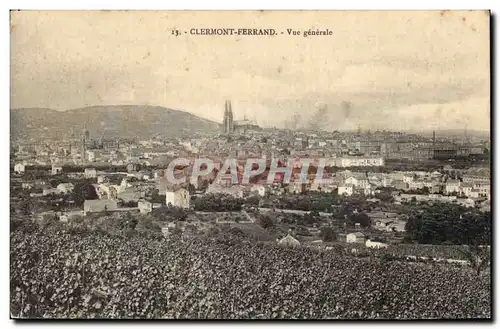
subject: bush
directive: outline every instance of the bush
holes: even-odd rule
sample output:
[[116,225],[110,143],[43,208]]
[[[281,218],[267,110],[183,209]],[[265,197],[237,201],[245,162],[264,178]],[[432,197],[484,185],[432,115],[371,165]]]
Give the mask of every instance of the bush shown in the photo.
[[272,220],[269,216],[261,215],[259,219],[259,225],[265,229],[270,228],[274,226],[274,224]]
[[337,238],[337,236],[334,230],[330,227],[322,227],[321,230],[320,235],[323,241],[328,242],[335,241]]

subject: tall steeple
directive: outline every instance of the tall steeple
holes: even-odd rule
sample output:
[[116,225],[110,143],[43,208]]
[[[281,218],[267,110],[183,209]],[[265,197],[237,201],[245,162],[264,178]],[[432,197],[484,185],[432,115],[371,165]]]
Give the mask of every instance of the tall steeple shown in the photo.
[[228,117],[227,100],[226,103],[224,111],[222,127],[222,131],[225,135],[227,132],[227,125]]
[[231,104],[232,103],[228,100],[226,100],[225,104],[224,123],[223,121],[224,129],[224,133],[229,134],[233,132],[233,114]]

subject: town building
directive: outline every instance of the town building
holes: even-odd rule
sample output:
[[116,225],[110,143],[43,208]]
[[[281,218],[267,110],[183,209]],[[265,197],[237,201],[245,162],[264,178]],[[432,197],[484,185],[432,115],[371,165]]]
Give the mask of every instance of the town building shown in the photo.
[[347,185],[342,185],[338,187],[338,195],[342,195],[351,196],[354,192],[354,185],[350,184],[345,184]]
[[281,239],[278,243],[280,246],[289,247],[296,247],[300,246],[300,242],[289,234],[288,235]]
[[84,177],[87,179],[92,179],[97,177],[97,170],[94,168],[85,168],[84,173]]
[[62,183],[57,186],[58,193],[65,194],[70,193],[73,191],[74,187],[75,186],[71,183]]
[[51,174],[53,175],[57,175],[61,173],[62,173],[63,169],[61,165],[53,164],[52,163]]
[[367,241],[366,239],[365,246],[368,248],[376,249],[380,249],[387,248],[388,246],[388,244],[376,241],[371,241],[369,238]]
[[138,164],[134,163],[129,163],[127,166],[127,172],[131,173],[137,171],[139,168]]
[[223,121],[222,126],[222,132],[227,135],[235,133],[240,134],[244,134],[250,131],[260,131],[261,129],[256,123],[252,121],[247,119],[246,117],[242,120],[238,121],[234,119],[231,103],[228,99],[225,104],[225,109]]
[[447,194],[460,193],[460,186],[461,182],[458,180],[450,179],[446,182],[445,189],[445,193]]
[[354,232],[356,233],[351,233],[346,235],[346,242],[349,243],[365,243],[365,237],[363,233],[359,232]]
[[335,158],[335,165],[338,167],[361,167],[380,166],[384,166],[385,163],[383,157],[376,157],[356,156],[345,156],[347,157]]
[[190,206],[190,195],[188,190],[183,188],[168,188],[165,194],[166,196],[166,204],[169,205],[177,207],[185,208],[189,208]]
[[258,195],[259,196],[263,197],[266,195],[266,191],[269,189],[266,189],[266,186],[258,184],[259,185],[255,185],[251,186],[250,191],[252,193],[254,193]]
[[146,200],[142,199],[138,201],[138,206],[140,213],[145,214],[151,213],[153,209],[153,204]]
[[15,164],[14,168],[14,172],[18,174],[24,174],[26,165],[22,163],[18,163],[16,164]]

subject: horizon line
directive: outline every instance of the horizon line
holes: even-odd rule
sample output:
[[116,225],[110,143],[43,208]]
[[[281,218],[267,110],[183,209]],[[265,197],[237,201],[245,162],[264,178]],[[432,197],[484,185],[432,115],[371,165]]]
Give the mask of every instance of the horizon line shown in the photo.
[[[177,109],[161,105],[142,104],[123,104],[101,105],[91,105],[80,107],[65,109],[57,109],[45,107],[10,107],[10,111],[17,110],[47,110],[55,112],[67,112],[76,110],[80,110],[99,107],[152,107],[161,108],[167,110],[182,112],[187,113],[202,119],[215,123],[222,124],[218,121],[204,117],[183,109]],[[365,129],[361,132],[365,132],[368,130],[392,132],[411,132],[415,133],[420,132],[445,131],[459,131],[463,130],[459,128],[439,129],[429,129],[425,128],[419,129],[408,129],[392,130],[385,128],[371,128],[369,129]],[[299,129],[292,129],[283,127],[279,128],[275,125],[267,125],[262,127],[270,129],[276,128],[281,130],[302,131],[309,131],[309,129],[297,128]],[[484,130],[480,129],[469,129],[466,131],[472,132],[491,133],[491,129]],[[319,130],[319,132],[332,132],[336,131],[341,132],[356,132],[356,128],[352,130],[335,130],[331,131],[323,130]]]

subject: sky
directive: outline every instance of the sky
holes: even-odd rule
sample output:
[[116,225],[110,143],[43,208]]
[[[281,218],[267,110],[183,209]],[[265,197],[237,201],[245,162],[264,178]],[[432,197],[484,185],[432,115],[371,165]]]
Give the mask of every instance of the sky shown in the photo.
[[[19,11],[11,13],[11,108],[33,107],[65,110],[95,105],[148,104],[186,111],[216,121],[222,121],[225,99],[231,100],[236,119],[252,118],[262,126],[293,127],[332,130],[368,129],[409,130],[462,129],[490,131],[490,78],[489,13],[482,11],[326,11],[250,12],[208,11],[176,12],[148,11]],[[232,36],[172,35],[172,29],[189,32],[193,28],[274,28],[278,36]],[[332,36],[287,36],[287,29],[302,31],[311,29],[332,30]]]

